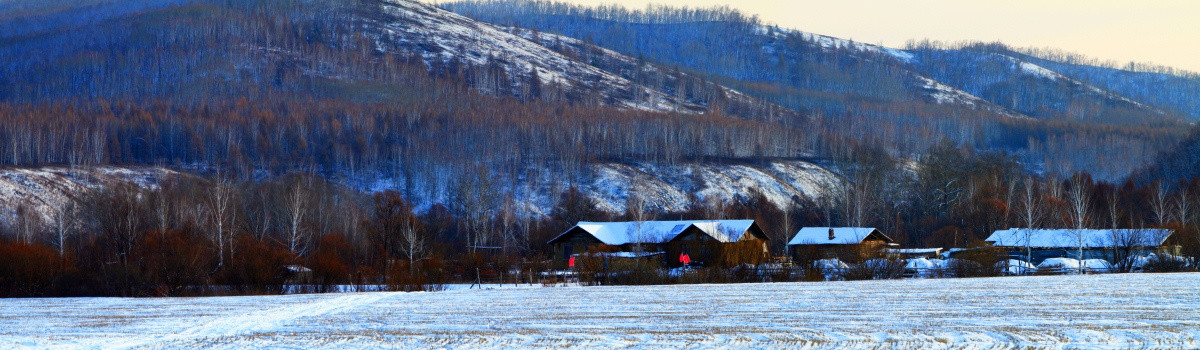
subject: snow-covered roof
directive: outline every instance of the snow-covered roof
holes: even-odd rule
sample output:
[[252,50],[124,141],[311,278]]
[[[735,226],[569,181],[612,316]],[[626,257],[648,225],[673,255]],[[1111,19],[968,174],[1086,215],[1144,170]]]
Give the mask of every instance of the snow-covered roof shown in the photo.
[[942,248],[904,248],[902,249],[885,249],[885,253],[898,254],[936,254],[941,252]]
[[[1016,228],[996,231],[985,240],[992,243],[996,246],[1013,247],[1055,248],[1076,248],[1080,245],[1078,233],[1082,234],[1084,248],[1094,248],[1113,247],[1114,240],[1120,245],[1144,246],[1149,247],[1162,245],[1174,231],[1166,229],[1086,229],[1079,231],[1072,229],[1031,229]],[[1025,244],[1027,231],[1029,236],[1029,244]]]
[[[873,232],[878,231],[874,228],[850,227],[804,227],[789,241],[788,245],[832,244],[857,244],[861,243]],[[834,234],[832,239],[828,236],[831,229]],[[888,239],[884,235],[883,238]]]
[[[602,257],[619,258],[641,258],[655,256],[665,254],[661,252],[601,252],[599,253],[595,253],[594,256]],[[593,254],[585,253],[579,254],[573,254],[573,256],[590,256]]]
[[687,229],[693,226],[720,242],[734,242],[743,239],[755,220],[684,220],[682,221],[604,222],[579,222],[576,226],[551,240],[555,241],[577,228],[585,231],[603,243],[609,245],[618,245],[638,243],[662,243],[673,239]]

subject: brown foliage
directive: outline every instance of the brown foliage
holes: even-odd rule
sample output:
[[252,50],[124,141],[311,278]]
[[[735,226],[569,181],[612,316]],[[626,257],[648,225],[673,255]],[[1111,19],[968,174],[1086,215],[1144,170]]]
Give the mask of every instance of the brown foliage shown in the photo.
[[329,234],[322,237],[319,242],[317,248],[309,259],[309,268],[313,271],[314,283],[326,289],[338,284],[348,284],[353,281],[352,272],[356,270],[351,266],[354,256],[353,248],[341,234]]
[[70,263],[59,257],[57,253],[45,247],[21,242],[8,242],[0,241],[0,297],[33,297],[51,295],[56,292],[56,283],[65,272],[71,269]]
[[290,275],[286,266],[296,261],[296,257],[284,248],[247,236],[243,236],[238,240],[237,245],[240,252],[239,258],[232,261],[228,268],[224,269],[223,279],[224,283],[239,292],[246,293],[279,293],[283,291],[283,286]]
[[150,291],[156,296],[175,296],[200,293],[209,283],[208,278],[212,272],[215,259],[213,248],[208,241],[186,232],[175,231],[149,233],[140,239],[131,254],[132,260],[137,262],[140,278],[146,289]]

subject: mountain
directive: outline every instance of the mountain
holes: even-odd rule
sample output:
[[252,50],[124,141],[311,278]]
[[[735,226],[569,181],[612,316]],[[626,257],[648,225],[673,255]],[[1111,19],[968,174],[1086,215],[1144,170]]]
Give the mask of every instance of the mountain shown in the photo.
[[[974,44],[951,47],[927,44],[899,50],[774,26],[727,8],[703,10],[656,7],[637,11],[616,7],[587,7],[544,1],[492,0],[444,3],[443,7],[482,21],[574,37],[634,57],[696,72],[749,94],[793,109],[814,112],[818,131],[880,145],[897,154],[920,154],[944,137],[982,151],[1001,151],[1017,155],[1034,170],[1060,174],[1086,170],[1104,179],[1121,179],[1182,139],[1193,117],[1185,112],[1188,98],[1145,98],[1160,85],[1130,71],[1131,79],[1122,81],[1119,74],[1085,74],[1081,71],[1102,72],[1109,68],[1058,64],[997,45]],[[1195,78],[1174,74],[1165,96],[1185,96]]]
[[[0,27],[17,29],[0,34],[1,86],[0,164],[25,167],[47,180],[16,182],[11,186],[22,202],[46,203],[32,193],[61,197],[72,191],[47,190],[44,184],[64,180],[63,169],[102,171],[115,164],[133,173],[147,165],[205,174],[227,171],[251,180],[294,171],[316,172],[366,191],[396,189],[422,208],[449,201],[457,189],[486,182],[496,194],[512,193],[529,214],[547,215],[560,193],[574,183],[608,210],[621,212],[627,192],[644,180],[662,194],[648,199],[663,210],[681,210],[702,199],[744,200],[752,187],[780,205],[795,200],[815,200],[838,176],[798,158],[810,156],[809,113],[786,108],[721,84],[701,75],[631,57],[568,37],[486,24],[416,1],[148,1],[126,2],[94,0],[70,3],[8,2]],[[0,209],[14,215],[21,203],[0,204]]]
[[1171,149],[1158,155],[1151,164],[1133,173],[1129,178],[1141,182],[1147,182],[1160,181],[1169,185],[1177,184],[1183,181],[1200,177],[1200,128],[1193,128],[1190,136]]
[[[414,1],[401,0],[357,3],[335,2],[328,4],[301,3],[293,9],[274,8],[267,1],[225,6],[211,1],[141,2],[126,3],[95,1],[61,9],[44,9],[50,5],[33,5],[2,22],[0,26],[18,28],[4,34],[5,49],[0,54],[10,62],[5,68],[7,88],[0,96],[10,101],[89,97],[122,98],[151,96],[160,98],[202,100],[209,96],[254,96],[263,85],[275,85],[272,92],[382,101],[403,79],[366,72],[376,61],[418,58],[435,70],[469,70],[467,79],[484,94],[528,99],[545,93],[545,98],[595,103],[618,108],[662,112],[705,113],[709,100],[719,94],[740,106],[766,104],[727,89],[684,100],[680,95],[642,86],[615,74],[565,56],[543,46],[494,27]],[[272,24],[253,19],[256,11],[270,11],[297,20],[299,43],[272,36]],[[166,34],[198,20],[218,31],[207,38],[168,38]],[[300,87],[286,86],[288,75],[297,75],[311,81]],[[32,25],[30,18],[48,12],[52,24]],[[308,53],[304,46],[325,46],[319,54]],[[88,62],[108,57],[124,57],[125,61]],[[369,84],[383,84],[376,88],[361,86]],[[205,87],[201,92],[192,88],[197,85]],[[365,50],[359,56],[350,50]]]
[[[1011,154],[1033,171],[1058,174],[1086,171],[1101,179],[1120,179],[1184,139],[1193,108],[1182,94],[1147,98],[1155,75],[1175,91],[1187,91],[1193,78],[1186,75],[1156,75],[1058,61],[998,46],[888,48],[770,25],[728,9],[631,11],[614,7],[589,8],[546,2],[514,1],[460,2],[434,6],[410,0],[328,1],[87,0],[67,3],[16,1],[0,6],[0,138],[0,164],[29,167],[161,166],[178,170],[228,170],[252,178],[303,170],[341,179],[363,190],[398,189],[425,208],[450,199],[451,193],[488,173],[497,193],[518,193],[530,212],[546,214],[556,194],[575,184],[609,210],[620,211],[623,195],[643,182],[656,183],[660,207],[679,211],[710,193],[731,200],[749,188],[783,188],[763,194],[778,204],[791,199],[816,201],[832,180],[795,180],[788,171],[819,179],[849,178],[818,166],[857,161],[868,150],[909,162],[946,139],[975,151]],[[610,189],[592,181],[616,173],[645,181],[605,180],[625,184]],[[740,186],[738,177],[717,176],[725,171],[756,179],[753,186]],[[677,174],[706,174],[697,181]]]
[[1070,75],[1046,68],[1040,63],[1050,67],[1049,61],[1037,59],[1013,51],[1001,45],[976,44],[955,48],[944,48],[928,44],[904,51],[912,56],[910,63],[914,70],[1008,109],[1040,119],[1055,120],[1073,120],[1112,125],[1139,125],[1180,122],[1190,116],[1171,114],[1147,103],[1143,103],[1077,79]]

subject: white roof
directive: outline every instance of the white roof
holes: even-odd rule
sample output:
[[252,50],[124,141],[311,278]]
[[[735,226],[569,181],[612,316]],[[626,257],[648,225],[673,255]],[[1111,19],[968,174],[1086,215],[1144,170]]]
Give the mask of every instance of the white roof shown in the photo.
[[587,232],[603,243],[609,245],[619,245],[637,243],[662,243],[673,239],[689,227],[694,226],[720,242],[733,242],[741,240],[755,220],[685,220],[683,221],[654,221],[632,222],[579,222],[576,226],[551,240],[556,240],[577,227]]
[[[653,256],[665,254],[662,252],[600,252],[595,254],[595,256],[603,257],[620,258],[640,258]],[[582,253],[580,254],[572,254],[575,256],[589,256],[589,253]]]
[[[1162,245],[1173,231],[1165,229],[1085,229],[1081,231],[1082,235],[1084,248],[1094,248],[1113,247],[1114,237],[1117,242],[1126,242],[1126,240],[1136,240],[1141,242],[1135,245],[1148,247]],[[1080,244],[1076,229],[1034,229],[1029,231],[1029,242],[1028,246],[1036,248],[1078,248]],[[1026,237],[1027,229],[1017,228],[996,231],[985,240],[992,243],[996,246],[1011,247],[1026,247]]]
[[885,253],[902,254],[935,254],[940,252],[943,248],[903,248],[901,249],[885,249]]
[[[804,227],[789,241],[788,245],[830,244],[859,244],[869,235],[877,229],[873,228],[850,227]],[[829,232],[832,228],[834,234],[833,240],[829,238]]]

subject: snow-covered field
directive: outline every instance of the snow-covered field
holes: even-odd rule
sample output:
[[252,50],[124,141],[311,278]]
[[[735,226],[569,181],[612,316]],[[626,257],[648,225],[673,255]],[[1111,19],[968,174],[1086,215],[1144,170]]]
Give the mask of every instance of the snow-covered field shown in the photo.
[[155,299],[89,298],[0,300],[0,348],[243,348],[247,347],[300,348],[510,348],[582,346],[652,348],[1065,348],[1200,348],[1200,274],[1186,274],[1135,274],[842,282],[616,287],[533,287],[462,290],[427,293],[364,293],[309,295]]

